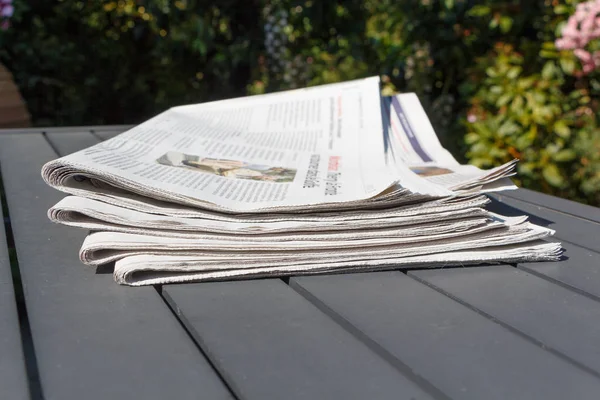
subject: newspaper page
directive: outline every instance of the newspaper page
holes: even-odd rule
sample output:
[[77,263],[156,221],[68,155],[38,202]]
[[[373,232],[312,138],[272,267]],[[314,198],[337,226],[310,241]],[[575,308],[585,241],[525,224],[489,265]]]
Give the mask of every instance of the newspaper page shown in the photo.
[[462,165],[442,146],[426,113],[415,93],[407,93],[393,96],[385,97],[383,101],[384,113],[384,124],[386,155],[392,162],[407,165],[410,170],[426,180],[430,184],[437,185],[453,191],[475,187],[484,187],[483,191],[497,191],[517,188],[509,179],[503,179],[514,174],[515,160],[493,169],[485,171],[471,165]]
[[106,232],[96,232],[88,235],[80,251],[81,260],[87,265],[99,265],[114,261],[132,253],[157,252],[187,251],[192,252],[215,251],[230,253],[234,256],[251,251],[281,251],[285,252],[309,249],[344,249],[405,243],[415,243],[452,237],[499,228],[499,223],[487,223],[486,218],[464,218],[447,224],[433,223],[422,224],[417,227],[412,226],[388,229],[371,229],[348,233],[342,232],[333,234],[295,235],[274,235],[258,237],[229,237],[222,235],[205,235],[203,240],[187,238],[169,238],[141,234]]
[[173,108],[110,140],[46,164],[42,175],[52,186],[70,193],[84,195],[106,185],[120,187],[146,196],[225,211],[243,212],[299,206],[356,201],[372,198],[398,182],[398,175],[385,162],[379,79],[375,77],[362,80],[278,93]]
[[115,279],[118,283],[136,286],[150,284],[210,280],[218,280],[251,277],[309,274],[320,272],[345,272],[354,269],[362,272],[371,270],[396,268],[400,265],[418,266],[423,265],[429,267],[500,261],[511,262],[550,260],[558,260],[562,251],[560,243],[549,243],[538,240],[553,234],[551,230],[531,224],[525,223],[494,230],[487,234],[480,234],[471,240],[444,239],[416,245],[399,245],[383,246],[376,251],[372,248],[333,253],[325,250],[287,257],[283,257],[278,253],[271,256],[264,254],[254,259],[245,255],[217,257],[213,254],[199,254],[183,251],[169,253],[148,251],[142,252],[133,252],[116,261],[114,272]]
[[272,277],[309,275],[328,273],[344,273],[392,270],[404,266],[432,268],[436,267],[461,266],[485,263],[505,263],[531,261],[555,261],[560,259],[561,247],[560,243],[550,243],[539,240],[526,243],[480,248],[473,250],[461,250],[425,255],[421,255],[374,260],[327,262],[305,265],[280,265],[264,267],[239,268],[239,264],[229,269],[216,269],[203,263],[192,256],[171,256],[141,255],[126,257],[115,263],[114,276],[115,281],[120,284],[134,286],[175,283]]
[[481,206],[488,201],[481,198],[423,208],[377,212],[373,214],[359,214],[354,218],[342,219],[338,218],[320,219],[301,218],[291,219],[251,220],[215,220],[196,218],[170,217],[145,213],[127,209],[95,200],[73,196],[68,196],[49,210],[48,215],[51,220],[62,224],[96,230],[115,230],[115,225],[124,229],[141,228],[152,229],[159,232],[164,230],[173,231],[225,233],[240,235],[253,235],[280,232],[305,232],[351,230],[370,228],[380,228],[405,225],[412,225],[423,222],[443,220],[485,214]]

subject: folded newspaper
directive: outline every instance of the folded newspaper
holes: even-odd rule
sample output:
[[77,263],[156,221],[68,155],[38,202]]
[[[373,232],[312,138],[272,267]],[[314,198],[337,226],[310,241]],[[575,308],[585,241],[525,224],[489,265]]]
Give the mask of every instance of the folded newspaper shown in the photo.
[[487,171],[458,163],[439,142],[423,108],[414,93],[381,98],[378,77],[291,91],[172,108],[116,137],[44,165],[41,176],[49,185],[70,195],[48,210],[51,221],[91,231],[79,251],[82,262],[94,266],[113,262],[116,282],[133,286],[178,282],[239,279],[352,271],[371,271],[413,266],[424,267],[559,259],[561,244],[542,240],[555,232],[528,222],[526,217],[504,217],[484,209],[489,200],[483,193],[516,188],[508,177],[514,175],[516,160]]

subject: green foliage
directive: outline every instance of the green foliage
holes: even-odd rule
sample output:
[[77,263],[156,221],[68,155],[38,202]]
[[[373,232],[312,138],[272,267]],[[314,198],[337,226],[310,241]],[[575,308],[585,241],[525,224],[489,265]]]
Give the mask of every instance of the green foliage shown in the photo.
[[467,156],[471,163],[485,168],[515,158],[520,158],[518,181],[526,187],[600,206],[600,71],[584,76],[578,72],[581,68],[578,61],[571,52],[556,50],[554,41],[568,17],[575,9],[571,1],[541,6],[538,13],[527,17],[533,28],[529,37],[519,34],[519,38],[509,42],[510,37],[505,37],[503,42],[497,42],[494,48],[477,59],[474,67],[469,70],[470,78],[461,85],[462,93],[470,99],[467,115],[463,122],[467,130],[465,141],[468,147]]
[[491,66],[486,69],[486,76],[480,88],[472,98],[467,127],[469,131],[464,138],[470,149],[467,155],[472,163],[481,167],[491,167],[514,158],[520,159],[518,180],[525,186],[562,196],[598,204],[600,176],[600,127],[598,123],[597,103],[592,101],[589,95],[590,88],[575,88],[567,93],[563,89],[568,80],[559,59],[549,59],[545,63],[541,73],[524,74],[523,55],[517,54],[511,46],[505,45],[498,49]]
[[90,124],[138,122],[173,105],[243,95],[252,70],[257,66],[262,39],[262,28],[256,23],[260,18],[258,7],[241,7],[238,0],[222,0],[217,3],[208,0],[186,1],[151,0],[90,1],[15,0],[17,17],[8,31],[1,34],[3,46],[0,51],[0,60],[11,69],[38,125]]
[[417,91],[444,145],[458,157],[485,168],[519,157],[519,180],[525,186],[600,206],[600,71],[583,76],[578,59],[569,51],[558,51],[554,44],[569,16],[574,12],[577,0],[481,0],[342,0],[338,2],[309,0],[110,0],[87,2],[80,0],[15,0],[16,8],[11,30],[0,34],[0,60],[13,71],[37,125],[136,123],[175,104],[189,103],[380,75],[384,84],[383,92]]

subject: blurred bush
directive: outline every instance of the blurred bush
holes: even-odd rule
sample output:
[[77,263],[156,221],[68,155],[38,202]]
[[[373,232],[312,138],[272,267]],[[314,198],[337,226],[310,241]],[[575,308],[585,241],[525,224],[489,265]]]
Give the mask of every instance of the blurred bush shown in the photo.
[[15,0],[15,13],[9,30],[0,33],[0,60],[13,71],[38,125],[134,123],[174,105],[353,79],[377,74],[382,76],[384,94],[412,90],[419,94],[443,143],[459,158],[485,168],[520,157],[519,179],[524,186],[600,206],[600,67],[600,43],[590,33],[584,49],[575,28],[585,24],[571,21],[558,50],[556,46],[571,15],[583,16],[585,10],[573,0],[404,0],[341,0],[337,2],[309,0],[223,0],[218,2],[199,0],[155,0],[83,1]]
[[[465,122],[467,130],[465,141],[468,146],[467,157],[476,166],[488,167],[513,158],[520,158],[518,179],[524,186],[556,195],[594,204],[600,206],[600,69],[583,66],[572,51],[558,50],[555,44],[563,32],[568,18],[575,13],[575,2],[571,1],[541,2],[534,7],[517,6],[510,8],[479,6],[470,10],[469,14],[477,17],[492,26],[498,21],[501,30],[502,21],[507,21],[503,36],[488,52],[477,58],[469,72],[469,79],[460,85],[462,97],[470,99]],[[584,4],[596,3],[600,13],[600,0]]]
[[15,0],[15,13],[9,30],[0,33],[0,60],[12,70],[37,125],[70,125],[138,122],[173,105],[243,95],[252,70],[256,68],[262,46],[262,28],[259,23],[260,7],[244,6],[246,1],[224,0],[218,2],[174,0],[133,1]]

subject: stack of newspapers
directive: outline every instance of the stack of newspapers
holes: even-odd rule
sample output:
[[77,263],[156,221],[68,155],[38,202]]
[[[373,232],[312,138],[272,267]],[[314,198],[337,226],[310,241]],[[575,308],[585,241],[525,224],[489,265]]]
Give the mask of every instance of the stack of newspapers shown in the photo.
[[114,278],[120,284],[134,285],[392,269],[400,267],[425,267],[559,259],[561,244],[540,240],[553,234],[552,230],[529,223],[525,217],[505,217],[485,210],[488,199],[483,193],[515,188],[508,177],[514,174],[516,160],[487,171],[458,163],[441,145],[417,97],[413,93],[381,98],[378,77],[285,92],[173,108],[114,138],[46,164],[41,173],[47,184],[70,195],[48,210],[51,221],[89,230],[80,252],[81,262],[95,266],[114,262]]

